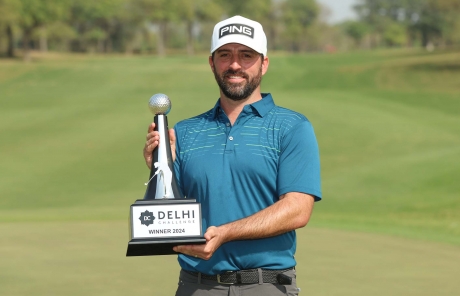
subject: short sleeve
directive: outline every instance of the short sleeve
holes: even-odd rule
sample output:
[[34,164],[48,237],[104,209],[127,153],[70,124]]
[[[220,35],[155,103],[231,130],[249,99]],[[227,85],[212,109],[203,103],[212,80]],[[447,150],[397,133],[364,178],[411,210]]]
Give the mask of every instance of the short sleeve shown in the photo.
[[301,192],[315,196],[315,201],[321,200],[322,196],[321,191],[320,168],[319,150],[315,134],[311,124],[307,119],[287,131],[281,140],[281,148],[278,168],[279,166],[277,181],[278,194],[280,196],[289,192]]

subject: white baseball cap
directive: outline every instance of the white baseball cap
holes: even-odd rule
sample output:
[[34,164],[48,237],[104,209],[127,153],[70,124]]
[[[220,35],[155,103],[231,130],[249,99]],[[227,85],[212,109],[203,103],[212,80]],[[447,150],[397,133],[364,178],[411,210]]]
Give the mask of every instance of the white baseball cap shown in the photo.
[[261,24],[255,21],[239,16],[235,16],[219,22],[215,26],[213,32],[211,44],[211,54],[220,47],[229,43],[236,43],[244,45],[251,48],[257,52],[266,56],[267,52],[267,39]]

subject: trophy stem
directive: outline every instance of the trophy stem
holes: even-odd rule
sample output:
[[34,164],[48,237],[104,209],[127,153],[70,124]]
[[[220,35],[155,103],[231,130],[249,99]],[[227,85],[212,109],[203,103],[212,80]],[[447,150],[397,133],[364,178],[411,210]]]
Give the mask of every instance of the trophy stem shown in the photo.
[[167,116],[162,114],[154,116],[155,130],[159,132],[160,140],[158,147],[152,152],[152,159],[151,168],[148,185],[144,198],[145,200],[160,199],[183,199],[184,197],[178,187],[174,172],[174,168],[168,128]]

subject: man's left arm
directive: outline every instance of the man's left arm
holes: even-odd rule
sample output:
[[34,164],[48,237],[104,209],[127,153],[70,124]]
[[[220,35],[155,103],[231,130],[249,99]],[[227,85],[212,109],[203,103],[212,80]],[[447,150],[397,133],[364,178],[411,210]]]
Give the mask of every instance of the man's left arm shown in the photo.
[[230,241],[238,240],[257,239],[275,236],[281,234],[303,227],[308,223],[311,215],[314,203],[314,197],[305,193],[295,192],[290,192],[281,196],[279,201],[268,207],[248,217],[219,226],[212,226],[208,228],[204,236],[207,241],[205,245],[184,245],[174,247],[174,251],[188,255],[201,258],[206,260],[210,259],[214,252],[223,244]]
[[277,188],[280,195],[279,200],[270,206],[250,216],[222,225],[209,227],[204,236],[207,241],[205,245],[187,245],[174,247],[174,251],[208,260],[221,245],[229,241],[266,238],[282,234],[305,226],[309,221],[315,200],[321,199],[318,145],[310,122],[304,121],[291,129],[283,138],[278,170]]

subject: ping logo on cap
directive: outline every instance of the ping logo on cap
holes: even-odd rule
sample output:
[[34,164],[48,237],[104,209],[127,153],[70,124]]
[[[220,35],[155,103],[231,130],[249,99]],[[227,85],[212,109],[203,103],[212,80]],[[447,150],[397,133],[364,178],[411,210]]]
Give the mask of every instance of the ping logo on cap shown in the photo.
[[243,24],[229,24],[227,25],[222,27],[219,31],[219,39],[227,35],[236,34],[244,35],[249,37],[254,38],[254,28]]

